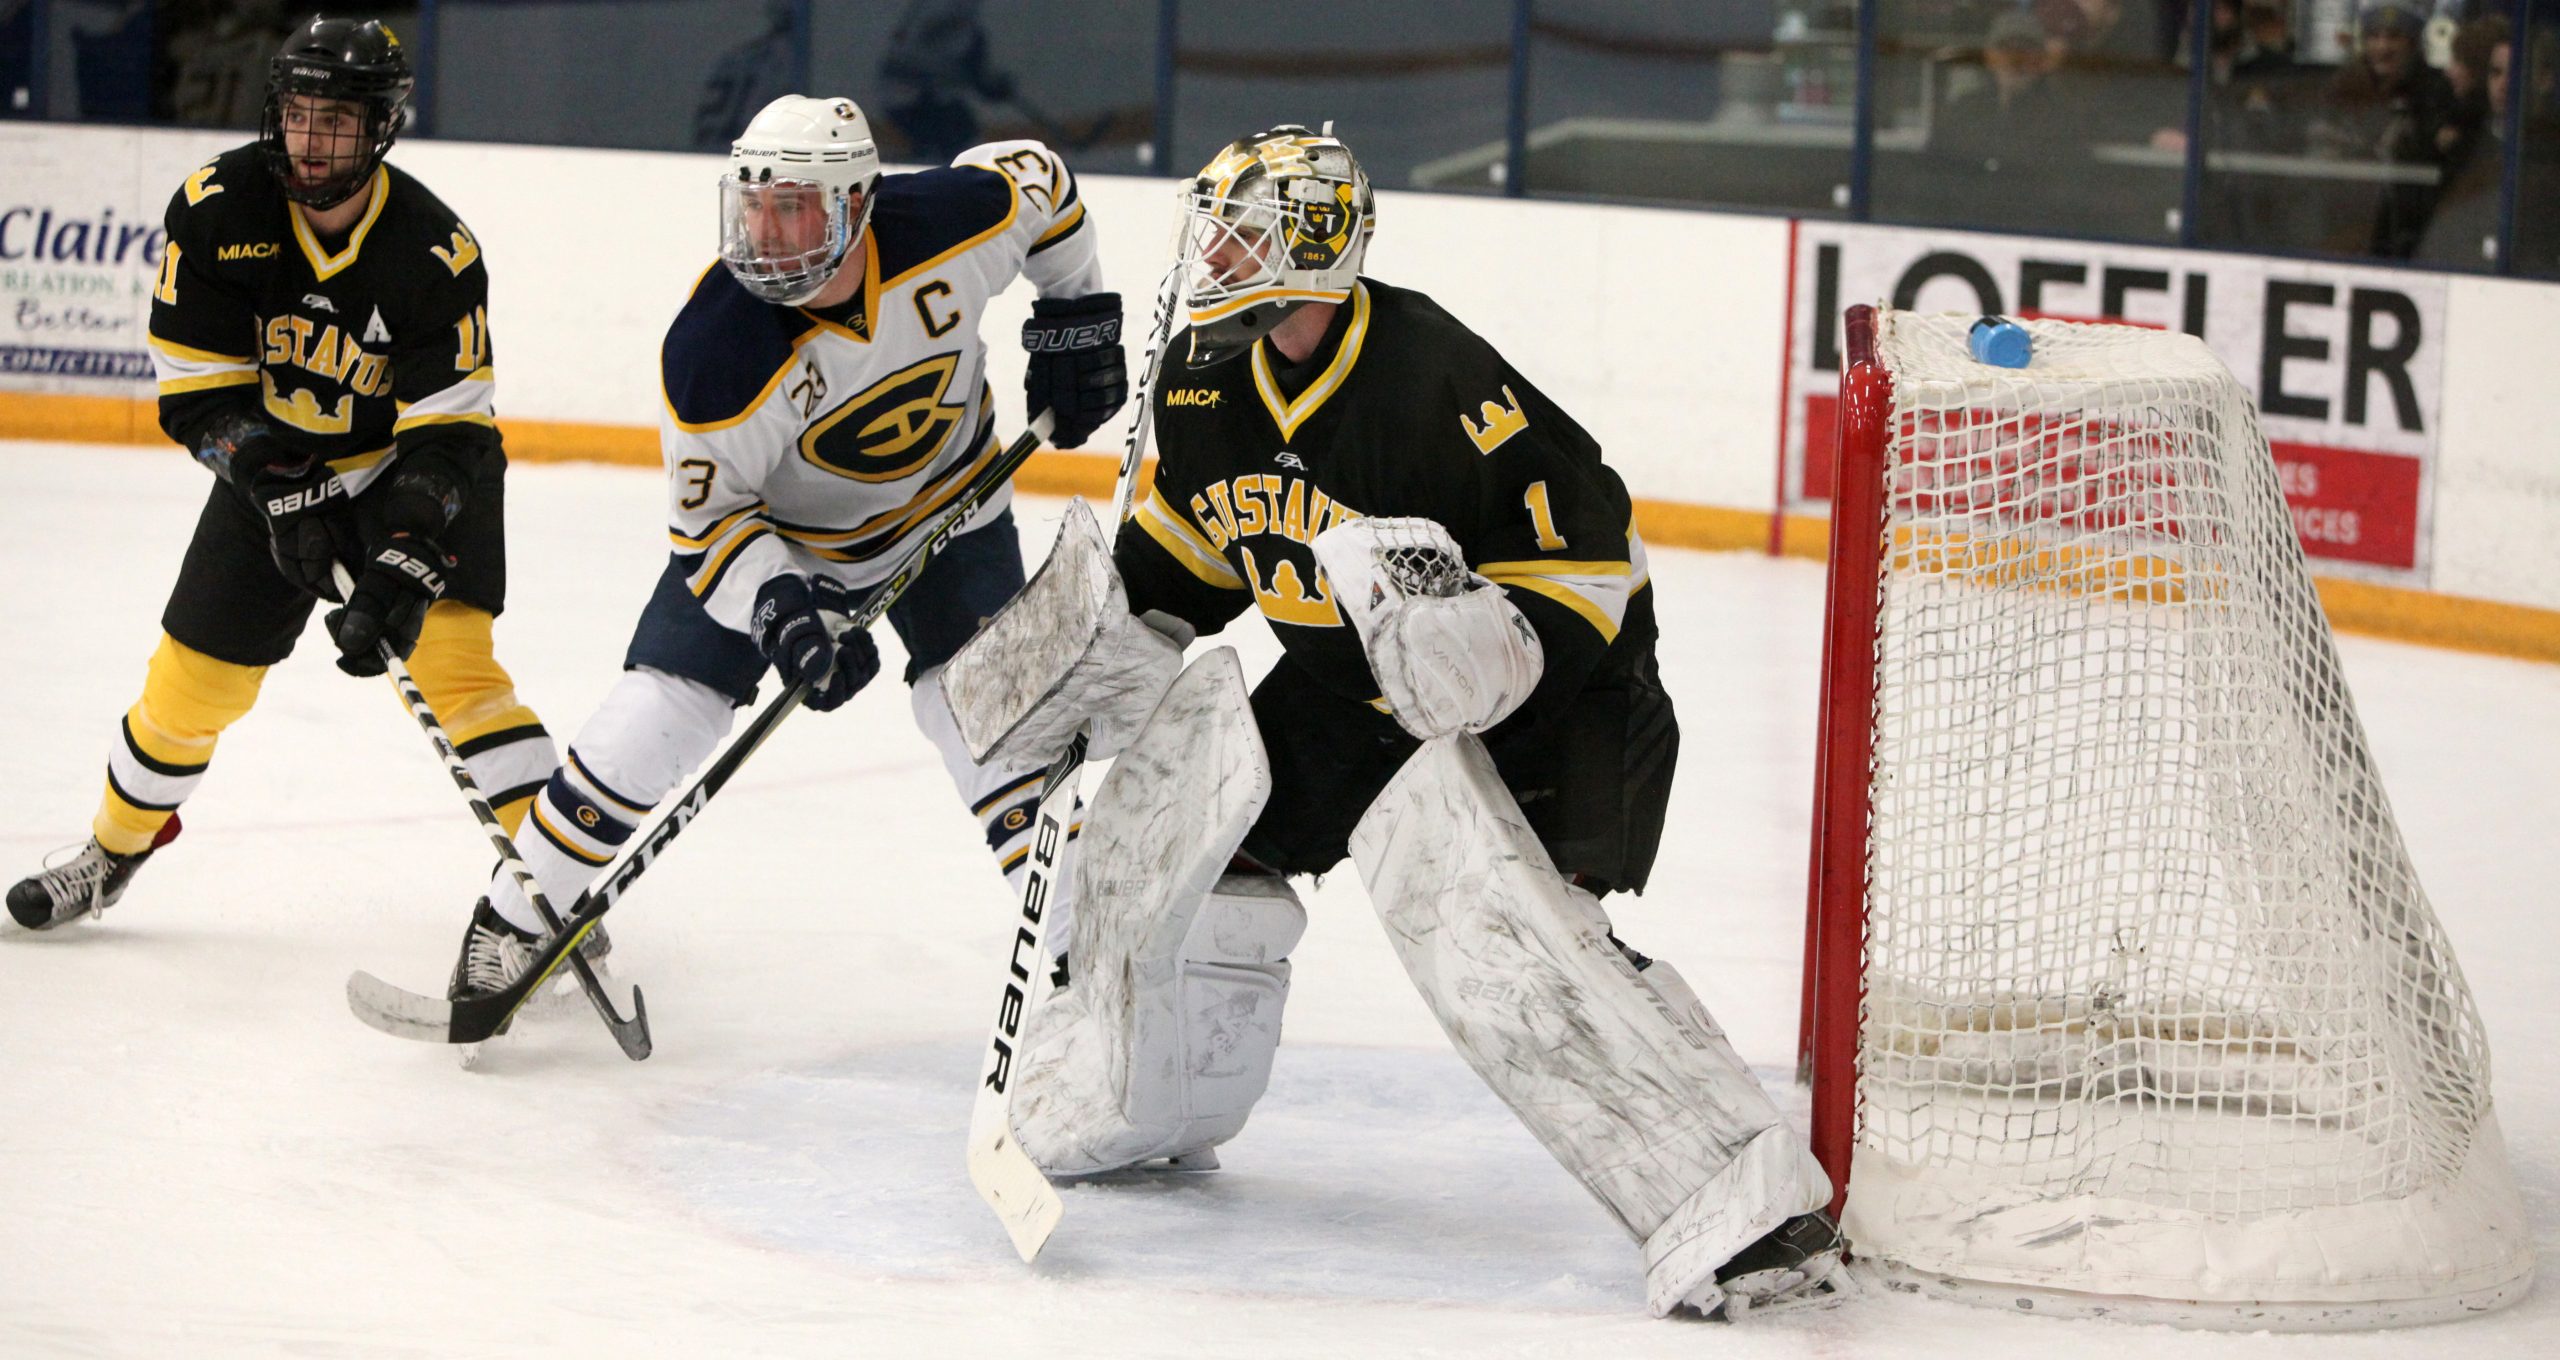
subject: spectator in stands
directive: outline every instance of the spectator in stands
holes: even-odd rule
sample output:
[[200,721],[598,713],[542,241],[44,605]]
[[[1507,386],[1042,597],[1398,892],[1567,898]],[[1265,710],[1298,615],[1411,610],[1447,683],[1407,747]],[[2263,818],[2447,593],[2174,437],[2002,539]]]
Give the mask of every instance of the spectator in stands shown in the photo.
[[2458,99],[2457,115],[2439,135],[2446,159],[2446,184],[2414,257],[2422,262],[2473,267],[2493,265],[2505,163],[2505,143],[2512,42],[2506,17],[2492,16],[2465,24],[2456,33],[2448,76]]
[[[2296,61],[2286,0],[2212,0],[2206,109],[2206,140],[2212,149],[2288,154],[2301,150],[2301,87],[2315,71]],[[2183,128],[2171,127],[2154,134],[2153,146],[2181,152],[2186,148]],[[2182,45],[2180,66],[2187,64]]]
[[[2422,61],[2421,37],[2426,18],[2417,0],[2367,0],[2360,14],[2358,52],[2340,69],[2308,131],[2308,145],[2315,154],[2424,169],[2440,176],[2445,161],[2438,136],[2454,119],[2455,96],[2447,77]],[[2366,251],[2386,258],[2407,258],[2416,248],[2439,194],[2440,182],[2388,182],[2381,191]]]
[[2085,143],[2149,145],[2162,130],[2183,127],[2187,82],[2184,72],[2172,62],[2160,34],[2158,6],[2144,0],[2138,10],[2129,10],[2126,0],[2035,0],[2028,10],[2043,30],[2049,50],[2058,58],[2049,78],[2067,106],[2066,117]]
[[1989,24],[1981,51],[1985,81],[1949,95],[1932,121],[1929,150],[1948,159],[1950,172],[2021,176],[2049,174],[2059,160],[2080,154],[2050,76],[2055,62],[2044,27],[2022,10],[1999,13]]

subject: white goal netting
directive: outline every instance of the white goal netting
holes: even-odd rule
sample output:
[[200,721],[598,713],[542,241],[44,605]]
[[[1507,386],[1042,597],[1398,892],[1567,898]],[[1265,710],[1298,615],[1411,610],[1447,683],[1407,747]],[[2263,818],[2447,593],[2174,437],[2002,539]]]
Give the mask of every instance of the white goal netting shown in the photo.
[[2203,1305],[2241,1304],[2240,1326],[2420,1320],[2432,1298],[2457,1311],[2520,1295],[2533,1264],[2489,1103],[2487,1045],[2467,988],[2403,849],[2249,399],[2196,339],[2137,328],[2038,321],[2028,369],[1994,369],[1966,353],[1966,317],[1884,313],[1877,350],[1894,383],[1884,454],[1863,1018],[1848,1230],[1862,1254],[1923,1276]]

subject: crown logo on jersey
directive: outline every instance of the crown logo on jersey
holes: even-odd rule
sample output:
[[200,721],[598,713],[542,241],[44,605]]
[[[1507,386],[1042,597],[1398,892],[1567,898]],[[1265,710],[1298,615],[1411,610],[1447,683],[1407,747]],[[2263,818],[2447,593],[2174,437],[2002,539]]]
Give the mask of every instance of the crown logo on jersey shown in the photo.
[[1469,439],[1482,454],[1489,454],[1527,427],[1528,422],[1521,404],[1506,384],[1502,389],[1503,398],[1511,404],[1507,408],[1488,399],[1481,404],[1480,415],[1484,423],[1480,426],[1463,412],[1458,417]]

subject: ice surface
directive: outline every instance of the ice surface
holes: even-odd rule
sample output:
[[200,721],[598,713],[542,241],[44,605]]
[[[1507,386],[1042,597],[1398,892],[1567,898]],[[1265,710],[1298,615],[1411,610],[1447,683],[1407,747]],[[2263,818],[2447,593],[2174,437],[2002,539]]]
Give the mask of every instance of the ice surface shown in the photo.
[[[486,846],[387,685],[340,676],[315,631],[226,741],[177,841],[101,924],[35,937],[0,924],[0,1355],[896,1355],[1949,1356],[1986,1360],[2542,1354],[2560,1321],[2560,1285],[2503,1314],[2443,1328],[2340,1338],[2224,1336],[2008,1316],[1893,1295],[1735,1329],[1645,1319],[1636,1251],[1461,1066],[1402,977],[1350,872],[1315,891],[1274,1088],[1217,1173],[1070,1188],[1065,1222],[1037,1268],[1023,1268],[968,1186],[960,1158],[977,1052],[996,999],[1009,904],[894,681],[900,662],[884,628],[885,680],[836,715],[796,715],[615,914],[616,970],[649,990],[658,1055],[629,1064],[579,1003],[528,1019],[471,1074],[444,1052],[379,1036],[345,1013],[340,987],[357,966],[419,989],[439,986],[487,866]],[[1789,1109],[1815,681],[1821,572],[1810,563],[1657,550],[1666,677],[1681,707],[1684,760],[1655,890],[1616,909],[1626,938],[1677,961]],[[2560,1059],[2554,1059],[2560,668],[2347,639],[2346,665],[2405,833],[2488,1019],[2502,1116],[2544,1259],[2560,1251]],[[0,561],[9,580],[0,866],[11,879],[83,833],[118,716],[135,696],[205,477],[173,448],[0,444]],[[512,604],[497,637],[521,691],[565,739],[604,692],[665,549],[657,479],[629,468],[521,466],[510,474]],[[1025,500],[1024,540],[1045,545],[1060,504]],[[1250,671],[1272,655],[1265,630],[1237,627]]]

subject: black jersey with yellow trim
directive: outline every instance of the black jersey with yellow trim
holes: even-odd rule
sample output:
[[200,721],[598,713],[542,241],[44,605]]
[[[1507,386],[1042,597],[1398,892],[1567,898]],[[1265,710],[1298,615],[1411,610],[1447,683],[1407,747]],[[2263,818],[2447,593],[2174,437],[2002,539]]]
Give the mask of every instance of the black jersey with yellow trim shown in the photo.
[[432,445],[466,466],[498,449],[493,409],[494,365],[487,313],[487,277],[479,243],[455,213],[413,177],[389,163],[377,168],[367,209],[343,236],[322,239],[283,196],[255,143],[226,152],[187,177],[170,199],[165,218],[168,244],[154,289],[149,336],[159,380],[160,423],[171,436],[188,445],[207,421],[227,408],[261,411],[287,449],[324,458],[349,474],[378,470],[391,453]]
[[1287,652],[1334,692],[1370,701],[1378,692],[1359,643],[1317,571],[1309,542],[1331,524],[1366,516],[1423,516],[1446,526],[1474,570],[1499,583],[1540,633],[1548,676],[1517,721],[1537,721],[1540,709],[1565,700],[1597,672],[1635,666],[1654,646],[1654,617],[1630,497],[1593,438],[1480,338],[1423,294],[1363,278],[1306,362],[1290,365],[1265,339],[1245,355],[1203,368],[1169,365],[1153,397],[1158,459],[1153,486],[1114,552],[1135,612],[1160,607],[1209,632],[1252,606],[1264,613]]

